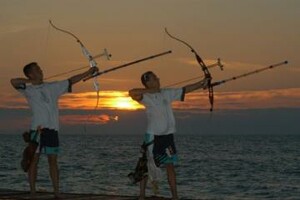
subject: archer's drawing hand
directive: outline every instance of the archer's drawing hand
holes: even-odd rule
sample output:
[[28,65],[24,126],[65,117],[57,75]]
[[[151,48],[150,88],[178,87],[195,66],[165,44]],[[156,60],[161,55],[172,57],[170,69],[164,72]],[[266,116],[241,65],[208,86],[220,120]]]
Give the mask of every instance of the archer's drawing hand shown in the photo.
[[10,80],[12,86],[15,88],[18,88],[20,85],[29,83],[31,84],[34,80],[26,78],[13,78],[12,80],[11,78],[11,82]]

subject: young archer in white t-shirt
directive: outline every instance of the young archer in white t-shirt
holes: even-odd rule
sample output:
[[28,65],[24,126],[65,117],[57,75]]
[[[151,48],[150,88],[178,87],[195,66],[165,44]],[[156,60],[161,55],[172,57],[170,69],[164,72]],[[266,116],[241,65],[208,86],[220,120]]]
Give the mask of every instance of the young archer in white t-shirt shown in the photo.
[[[176,149],[174,141],[174,134],[176,131],[175,120],[171,103],[174,101],[183,101],[186,94],[200,88],[206,88],[210,78],[206,78],[198,82],[187,85],[181,88],[170,88],[164,89],[160,88],[160,82],[158,76],[151,71],[148,71],[141,76],[141,81],[145,88],[136,88],[129,91],[129,94],[133,100],[137,101],[145,106],[147,118],[146,138],[154,138],[154,143],[153,148],[147,148],[152,151],[154,160],[157,167],[165,166],[167,171],[168,179],[173,200],[177,200],[178,199],[176,183],[176,176],[174,166],[177,160]],[[140,184],[140,195],[139,200],[145,200],[145,191],[147,178],[144,178]]]
[[66,80],[46,83],[44,80],[43,72],[40,67],[35,61],[24,66],[23,71],[26,78],[15,78],[11,79],[12,86],[25,96],[26,99],[32,112],[31,133],[31,138],[34,138],[38,140],[39,145],[29,166],[28,173],[31,197],[35,199],[36,191],[35,185],[37,176],[37,166],[40,154],[40,153],[44,153],[48,156],[49,171],[52,182],[55,197],[59,197],[59,172],[57,162],[57,157],[59,150],[59,143],[58,139],[59,123],[58,100],[60,96],[68,92],[71,92],[71,87],[75,84],[98,71],[97,67],[90,68],[90,69],[83,73],[73,76]]

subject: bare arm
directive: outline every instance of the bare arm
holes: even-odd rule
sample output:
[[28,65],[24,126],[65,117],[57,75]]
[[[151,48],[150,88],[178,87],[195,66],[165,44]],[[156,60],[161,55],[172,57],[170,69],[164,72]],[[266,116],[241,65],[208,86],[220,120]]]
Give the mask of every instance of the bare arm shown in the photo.
[[134,89],[133,89],[129,91],[129,95],[133,100],[137,101],[141,101],[143,97],[143,94],[148,93],[155,93],[160,91],[160,89],[156,89],[140,88],[136,88]]
[[202,80],[195,83],[184,86],[185,90],[185,93],[189,93],[193,91],[198,89],[203,88],[205,89],[207,87],[208,83],[208,81],[212,78],[206,78]]
[[96,67],[92,67],[94,68],[91,68],[85,72],[84,72],[80,74],[78,74],[69,78],[69,80],[72,85],[77,83],[83,79],[94,74],[96,71],[97,73],[99,69]]
[[15,88],[18,88],[22,85],[28,83],[32,83],[32,80],[25,78],[13,78],[12,80],[11,78],[11,82],[10,80],[12,86]]

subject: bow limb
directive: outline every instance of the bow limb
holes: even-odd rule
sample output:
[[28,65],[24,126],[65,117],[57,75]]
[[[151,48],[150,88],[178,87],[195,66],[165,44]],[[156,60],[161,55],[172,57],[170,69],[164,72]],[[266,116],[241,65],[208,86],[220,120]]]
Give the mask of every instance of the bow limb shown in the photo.
[[69,35],[70,35],[77,40],[77,42],[81,44],[83,46],[82,42],[80,40],[76,35],[69,31],[59,28],[53,24],[51,20],[49,20],[50,25],[55,29],[59,31],[63,32]]
[[196,59],[202,70],[204,74],[205,78],[209,78],[208,82],[208,86],[207,86],[209,93],[209,101],[211,106],[210,111],[214,110],[213,109],[214,97],[213,90],[213,86],[211,84],[211,79],[212,77],[209,71],[207,66],[205,64],[202,59],[196,51],[191,45],[184,41],[172,35],[168,32],[167,28],[165,28],[165,31],[167,35],[173,39],[174,39],[182,43],[188,47],[195,56]]
[[[88,59],[90,67],[97,67],[97,64],[93,57],[81,41],[76,35],[71,32],[60,28],[54,25],[50,19],[49,21],[50,25],[55,29],[62,32],[67,34],[71,36],[76,39],[76,40],[79,44],[81,48],[83,55]],[[95,90],[96,90],[97,94],[97,103],[96,107],[98,107],[99,97],[99,83],[96,77],[95,77],[93,82]]]

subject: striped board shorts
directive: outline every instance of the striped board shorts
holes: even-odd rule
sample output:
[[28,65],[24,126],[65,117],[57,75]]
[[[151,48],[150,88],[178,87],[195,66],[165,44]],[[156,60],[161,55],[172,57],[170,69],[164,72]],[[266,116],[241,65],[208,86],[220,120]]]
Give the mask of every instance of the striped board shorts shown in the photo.
[[174,135],[172,134],[168,134],[170,135],[161,135],[157,136],[157,135],[154,136],[154,140],[153,153],[156,166],[161,167],[165,166],[167,164],[173,164],[173,165],[177,164],[178,160],[177,153],[174,141]]
[[46,128],[42,128],[40,132],[36,130],[31,130],[30,133],[31,140],[39,144],[38,145],[36,152],[37,153],[42,153],[48,155],[57,155],[59,152],[59,143],[58,132],[55,130]]

